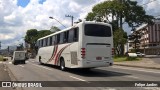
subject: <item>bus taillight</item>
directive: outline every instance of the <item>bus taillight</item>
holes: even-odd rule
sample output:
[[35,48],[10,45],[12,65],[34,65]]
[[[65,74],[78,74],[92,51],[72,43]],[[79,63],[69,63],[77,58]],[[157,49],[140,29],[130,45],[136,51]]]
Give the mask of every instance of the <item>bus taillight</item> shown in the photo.
[[112,48],[112,55],[114,55],[114,48]]
[[83,58],[84,60],[85,56],[85,52],[86,54],[85,48],[81,48],[81,58]]

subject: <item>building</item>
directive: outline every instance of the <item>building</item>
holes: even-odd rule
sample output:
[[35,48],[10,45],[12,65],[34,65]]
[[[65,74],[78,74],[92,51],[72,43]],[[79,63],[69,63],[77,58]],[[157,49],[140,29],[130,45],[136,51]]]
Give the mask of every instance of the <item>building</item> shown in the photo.
[[3,55],[8,56],[12,55],[14,51],[15,51],[17,47],[15,46],[9,46],[8,48],[4,49],[0,49],[0,55]]
[[[141,32],[142,35],[140,39],[140,45],[139,43],[138,47],[140,51],[140,52],[150,55],[154,55],[160,53],[160,19],[156,19],[154,22],[154,24],[152,25],[145,24],[135,29],[137,30],[134,31]],[[134,48],[134,45],[130,45]]]

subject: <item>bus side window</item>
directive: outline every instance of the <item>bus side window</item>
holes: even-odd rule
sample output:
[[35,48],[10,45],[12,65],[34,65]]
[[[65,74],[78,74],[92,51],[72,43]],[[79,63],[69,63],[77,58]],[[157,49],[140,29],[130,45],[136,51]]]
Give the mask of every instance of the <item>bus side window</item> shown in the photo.
[[46,41],[47,40],[43,39],[43,47],[47,46],[46,45]]
[[56,44],[59,44],[60,40],[60,34],[57,34],[56,37]]
[[38,48],[39,47],[40,49],[41,45],[41,40],[39,40]]
[[47,40],[48,40],[47,46],[50,46],[50,37],[49,36]]
[[67,43],[69,38],[68,39],[69,33],[69,31],[65,31],[67,32],[64,32],[64,40],[63,38],[64,43]]
[[52,36],[48,38],[50,38],[49,41],[49,46],[53,45],[52,44],[52,37]]
[[73,42],[74,30],[72,29],[70,30],[69,31],[69,42]]
[[44,46],[43,43],[43,38],[41,41],[41,46],[43,47]]
[[74,30],[74,34],[73,41],[75,42],[79,41],[78,40],[79,31],[78,28],[75,28]]
[[55,45],[56,43],[56,38],[55,37],[57,36],[53,36],[52,39],[52,45]]
[[48,38],[46,38],[45,41],[45,46],[49,46],[47,45],[48,43]]
[[65,43],[63,41],[64,37],[64,33],[60,33],[60,44]]

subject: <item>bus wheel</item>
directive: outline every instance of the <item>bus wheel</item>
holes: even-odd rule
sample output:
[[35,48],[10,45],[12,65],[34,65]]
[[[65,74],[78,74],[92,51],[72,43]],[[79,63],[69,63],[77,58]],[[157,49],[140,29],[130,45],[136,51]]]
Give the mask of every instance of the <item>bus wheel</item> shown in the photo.
[[41,57],[39,55],[39,63],[42,65],[43,64],[41,60]]
[[25,60],[24,59],[23,64],[26,64]]
[[60,68],[63,72],[65,69],[65,63],[63,58],[61,58],[60,61]]
[[17,65],[17,62],[15,61],[11,62],[15,65]]

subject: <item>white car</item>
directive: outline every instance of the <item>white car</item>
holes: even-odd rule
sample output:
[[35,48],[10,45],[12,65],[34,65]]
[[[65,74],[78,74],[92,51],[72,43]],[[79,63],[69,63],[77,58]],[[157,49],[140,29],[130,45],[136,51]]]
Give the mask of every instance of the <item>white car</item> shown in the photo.
[[4,56],[3,59],[3,61],[7,61],[8,59],[8,57]]
[[137,56],[140,57],[144,57],[146,55],[140,52],[136,52]]
[[128,56],[131,57],[137,57],[137,54],[135,53],[128,53]]

